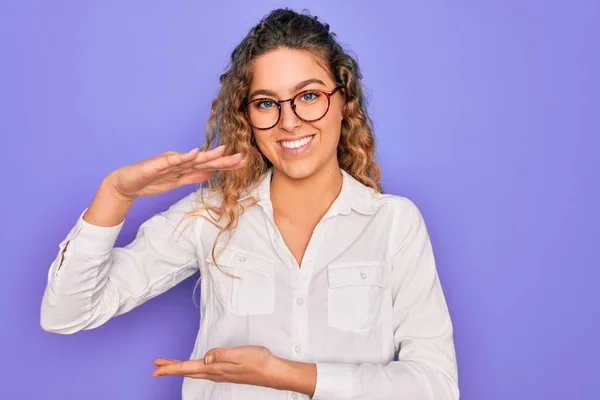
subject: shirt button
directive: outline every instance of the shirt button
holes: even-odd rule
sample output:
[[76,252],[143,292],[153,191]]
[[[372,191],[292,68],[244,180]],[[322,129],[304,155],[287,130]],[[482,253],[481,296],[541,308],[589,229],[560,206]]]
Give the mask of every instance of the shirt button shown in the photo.
[[298,397],[297,393],[292,393],[291,396],[291,398],[295,400],[295,399],[299,398]]
[[301,352],[301,348],[300,346],[296,346],[295,345],[294,350],[296,353],[300,353]]
[[245,257],[241,257],[240,256],[239,261],[242,262],[246,261],[246,258]]
[[360,275],[362,279],[366,279],[367,278],[367,274],[365,272],[361,272]]
[[296,301],[296,302],[298,306],[302,306],[304,304],[304,300],[302,298],[298,298]]

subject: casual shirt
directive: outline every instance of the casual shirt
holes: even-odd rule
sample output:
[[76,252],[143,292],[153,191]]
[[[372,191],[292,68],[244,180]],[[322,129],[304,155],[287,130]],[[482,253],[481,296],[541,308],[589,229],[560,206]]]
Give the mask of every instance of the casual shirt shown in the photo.
[[[124,247],[116,247],[115,243],[124,222],[112,227],[95,226],[83,220],[84,210],[64,240],[50,268],[41,308],[41,326],[48,331],[65,334],[95,328],[161,294],[192,275],[199,273],[200,301],[200,325],[189,359],[201,359],[211,348],[250,345],[266,346],[276,357],[316,364],[317,378],[313,399],[344,400],[388,399],[401,400],[455,400],[459,398],[457,368],[451,320],[436,267],[430,239],[422,216],[415,204],[405,197],[379,193],[361,183],[342,169],[342,190],[313,231],[300,265],[287,247],[274,221],[270,192],[271,173],[270,169],[255,187],[248,191],[258,202],[244,211],[233,235],[225,234],[218,239],[214,262],[211,250],[219,229],[201,216],[182,220],[184,213],[200,206],[199,189],[177,201],[165,211],[152,216],[141,225],[135,238]],[[185,377],[182,388],[182,400],[309,399],[305,394],[251,385],[215,382]]]

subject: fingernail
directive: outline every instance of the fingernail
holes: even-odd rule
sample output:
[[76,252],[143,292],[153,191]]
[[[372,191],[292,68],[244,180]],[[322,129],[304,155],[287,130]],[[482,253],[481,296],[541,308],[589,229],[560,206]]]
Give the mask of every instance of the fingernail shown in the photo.
[[221,145],[219,146],[215,148],[214,147],[214,151],[221,150],[225,148],[225,146],[223,145]]
[[232,158],[234,158],[238,159],[242,157],[241,153],[237,153],[233,155],[232,154]]
[[208,356],[206,360],[207,364],[211,364],[213,362],[213,358],[212,356]]

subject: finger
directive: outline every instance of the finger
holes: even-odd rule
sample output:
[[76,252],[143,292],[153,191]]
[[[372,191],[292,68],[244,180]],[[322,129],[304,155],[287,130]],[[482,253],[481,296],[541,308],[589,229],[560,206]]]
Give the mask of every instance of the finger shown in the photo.
[[[202,172],[214,172],[217,168],[212,168],[208,167],[204,168],[200,168],[199,166],[191,166],[174,173],[175,176],[183,177],[183,176],[191,174],[196,174]],[[229,171],[239,169],[245,166],[245,161],[241,160],[233,165],[217,169],[220,171]]]
[[[210,166],[206,168],[199,166],[192,162],[187,162],[171,169],[164,171],[166,174],[183,175],[190,173],[194,173],[200,171],[204,171],[215,170],[210,168]],[[220,170],[232,170],[237,169],[246,165],[243,159],[239,161],[239,162],[228,167],[218,168]]]
[[207,171],[196,171],[185,174],[180,177],[177,182],[178,185],[183,185],[200,183],[205,181],[212,175],[214,171],[209,170]]
[[241,383],[245,383],[240,376],[237,376],[231,373],[199,373],[195,374],[188,374],[184,376],[196,379],[210,380],[214,382],[220,382]]
[[223,373],[198,373],[194,374],[187,374],[182,376],[198,379],[210,380],[214,382],[222,382],[241,383],[240,379],[235,376],[231,374]]
[[204,359],[207,365],[214,363],[225,362],[232,362],[230,355],[230,348],[221,348],[217,347],[211,349],[205,354]]
[[170,168],[180,165],[195,158],[199,151],[200,150],[196,148],[186,153],[165,153],[163,156],[153,160],[153,164],[152,167],[157,171],[163,171]]
[[193,159],[179,165],[175,167],[170,168],[167,172],[182,172],[186,170],[191,169],[198,162],[194,159]]
[[211,150],[203,151],[196,152],[195,156],[185,161],[188,162],[188,160],[191,164],[195,164],[207,162],[218,158],[222,156],[225,150],[225,146],[219,146]]
[[212,375],[202,374],[187,374],[183,376],[185,377],[199,379],[210,380],[214,382],[224,382],[222,381],[218,381],[216,377]]
[[[242,160],[241,161],[233,165],[227,167],[219,168],[217,169],[220,171],[230,171],[234,170],[239,169],[245,166],[245,162]],[[199,169],[194,169],[195,172],[199,171],[197,170]],[[217,170],[215,169],[211,170],[213,171]]]
[[204,152],[197,152],[196,156],[189,160],[169,169],[169,171],[176,171],[187,168],[194,165],[212,160],[222,156],[225,146],[220,146],[214,149]]
[[207,367],[202,360],[187,360],[189,361],[178,362],[165,365],[161,366],[154,370],[152,374],[153,376],[174,375],[182,375],[189,374],[206,373],[206,369]]
[[217,362],[220,360],[222,349],[220,348],[214,348],[210,350],[204,355],[204,361],[206,365],[213,364],[211,363]]
[[170,359],[158,358],[153,361],[153,365],[157,366],[161,366],[170,364],[182,361],[175,359]]
[[[200,367],[194,367],[195,371],[193,372],[181,372],[176,369],[168,369],[173,365],[162,366],[153,371],[152,376],[157,377],[157,376],[178,375],[186,376],[198,379],[206,379],[221,382],[237,382],[241,383],[239,371],[239,367],[233,364],[225,362],[217,362],[208,366],[202,365],[205,360],[193,360],[200,363]],[[180,362],[177,364],[185,364]]]
[[242,155],[239,153],[229,156],[221,157],[214,160],[209,161],[202,163],[193,164],[193,168],[199,170],[204,170],[208,169],[217,170],[221,170],[233,167],[239,164],[243,166],[243,162]]
[[144,166],[147,171],[152,173],[161,172],[167,170],[173,166],[171,165],[177,165],[182,162],[186,162],[193,159],[196,153],[198,153],[198,149],[194,149],[189,152],[185,153],[181,153],[172,151],[165,152],[150,158],[145,162]]
[[231,363],[236,365],[240,365],[247,354],[245,350],[245,346],[238,346],[240,347],[225,348],[217,349],[215,352],[215,360],[221,362]]
[[244,354],[244,349],[239,347],[235,347],[231,348],[214,348],[210,350],[205,354],[204,359],[207,365],[215,363],[215,366],[225,363],[235,365],[241,364]]
[[[180,186],[190,184],[195,184],[203,182],[207,180],[215,171],[214,169],[199,170],[195,168],[190,168],[177,172],[173,172],[173,176],[177,179],[177,185]],[[235,164],[219,169],[221,171],[230,171],[242,168],[246,164],[241,160]]]
[[211,150],[201,151],[197,148],[186,153],[168,152],[157,158],[153,163],[152,168],[157,171],[161,172],[175,168],[191,161],[196,163],[199,162],[205,162],[219,157],[223,154],[225,147],[222,145]]

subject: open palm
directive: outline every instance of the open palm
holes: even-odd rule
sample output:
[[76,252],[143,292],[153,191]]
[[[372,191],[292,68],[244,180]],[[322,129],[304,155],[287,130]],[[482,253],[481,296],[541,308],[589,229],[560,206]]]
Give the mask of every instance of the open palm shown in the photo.
[[199,183],[206,180],[216,170],[233,170],[244,166],[240,153],[229,156],[223,156],[224,147],[220,146],[212,150],[202,151],[195,149],[185,153],[169,151],[141,161],[119,168],[112,173],[111,181],[116,192],[125,199],[134,199],[140,196],[149,196],[159,194],[187,184]]

